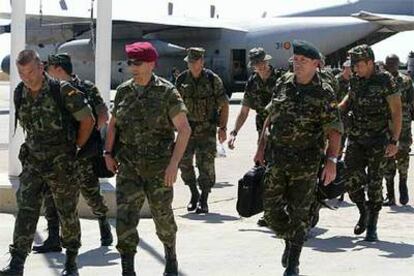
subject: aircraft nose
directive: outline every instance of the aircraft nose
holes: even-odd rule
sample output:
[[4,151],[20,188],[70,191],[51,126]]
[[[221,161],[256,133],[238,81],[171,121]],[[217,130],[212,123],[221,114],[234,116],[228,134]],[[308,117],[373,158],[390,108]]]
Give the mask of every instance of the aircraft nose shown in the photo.
[[10,73],[10,55],[6,55],[3,59],[1,63],[1,70],[5,73],[9,75]]

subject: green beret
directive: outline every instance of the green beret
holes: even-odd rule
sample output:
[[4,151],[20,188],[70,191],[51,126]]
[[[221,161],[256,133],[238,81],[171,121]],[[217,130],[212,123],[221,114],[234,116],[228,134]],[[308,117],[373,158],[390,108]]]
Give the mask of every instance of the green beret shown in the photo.
[[254,65],[263,61],[266,61],[272,59],[272,58],[270,55],[266,54],[263,48],[259,47],[258,48],[254,48],[249,51],[249,66]]
[[362,60],[370,60],[374,61],[375,59],[374,53],[373,52],[370,46],[363,44],[364,45],[359,45],[350,49],[348,52],[349,57],[352,65],[353,65]]
[[187,55],[184,59],[184,61],[188,62],[195,61],[203,57],[205,52],[205,49],[198,47],[191,47],[186,50],[187,51]]
[[320,60],[321,58],[321,54],[319,50],[312,44],[306,41],[296,40],[294,40],[292,44],[293,44],[293,53],[296,55],[302,55],[308,58],[313,59]]
[[48,65],[56,65],[67,64],[71,64],[71,60],[70,56],[66,53],[62,53],[58,54],[50,55],[48,57]]

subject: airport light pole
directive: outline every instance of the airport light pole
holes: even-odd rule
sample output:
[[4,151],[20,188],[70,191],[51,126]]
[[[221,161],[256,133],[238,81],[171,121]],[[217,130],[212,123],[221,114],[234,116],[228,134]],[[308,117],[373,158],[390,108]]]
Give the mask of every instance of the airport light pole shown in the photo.
[[112,0],[97,0],[97,24],[96,43],[95,66],[95,78],[96,84],[106,104],[109,106],[110,99],[111,77],[111,63],[112,29]]
[[8,168],[9,176],[18,176],[22,170],[21,165],[18,159],[18,154],[20,147],[24,139],[23,133],[21,127],[17,127],[16,133],[14,129],[15,121],[14,115],[15,111],[13,99],[14,91],[20,80],[15,62],[19,52],[25,49],[26,23],[25,8],[26,10],[26,0],[13,0],[11,3],[12,10],[11,15],[11,39],[10,72],[10,84],[9,131],[9,164]]

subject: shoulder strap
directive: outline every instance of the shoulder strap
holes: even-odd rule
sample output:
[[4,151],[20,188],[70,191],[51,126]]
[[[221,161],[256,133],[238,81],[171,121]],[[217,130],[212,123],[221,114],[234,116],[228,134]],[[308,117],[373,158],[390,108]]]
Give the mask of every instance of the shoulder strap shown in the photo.
[[13,99],[15,108],[15,112],[14,131],[14,135],[16,131],[18,119],[18,113],[21,106],[23,95],[23,82],[20,82],[16,88],[14,92]]
[[214,74],[210,69],[206,69],[206,73],[212,89],[213,89],[213,92],[215,87],[214,84]]
[[51,80],[53,79],[49,80],[49,85],[50,89],[49,91],[53,99],[62,113],[68,112],[64,105],[63,95],[62,95],[60,82],[56,80]]
[[180,87],[181,85],[184,81],[188,75],[189,74],[188,70],[186,70],[183,72],[178,76],[174,85],[176,86],[176,88]]

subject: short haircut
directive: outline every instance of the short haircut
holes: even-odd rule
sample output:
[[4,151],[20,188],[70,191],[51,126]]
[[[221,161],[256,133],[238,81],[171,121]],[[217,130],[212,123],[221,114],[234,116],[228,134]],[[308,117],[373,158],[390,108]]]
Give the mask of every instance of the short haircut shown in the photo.
[[34,61],[39,64],[41,64],[41,61],[39,55],[36,51],[32,50],[24,50],[19,53],[17,58],[16,60],[16,64],[21,65],[26,65],[33,61]]
[[60,63],[56,64],[52,64],[57,67],[61,67],[68,75],[72,75],[73,71],[73,68],[72,63]]

